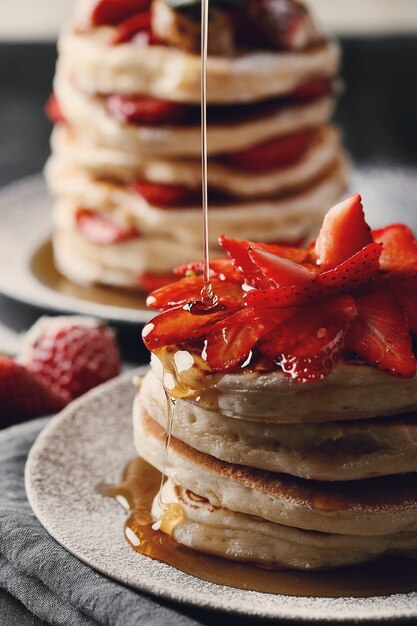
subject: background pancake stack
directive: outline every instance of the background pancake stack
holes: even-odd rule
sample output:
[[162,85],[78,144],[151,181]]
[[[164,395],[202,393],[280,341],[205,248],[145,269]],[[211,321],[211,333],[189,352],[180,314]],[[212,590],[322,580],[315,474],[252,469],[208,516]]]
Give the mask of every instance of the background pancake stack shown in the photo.
[[[271,374],[235,374],[199,377],[196,394],[176,401],[173,424],[173,436],[168,454],[166,472],[168,478],[161,497],[164,504],[181,503],[184,516],[174,528],[173,535],[179,542],[198,550],[237,560],[257,563],[268,567],[304,569],[329,568],[358,563],[393,554],[417,557],[417,424],[414,380],[399,380],[371,367],[340,364],[325,380],[307,385],[297,385],[278,372]],[[139,455],[161,471],[167,419],[167,404],[162,383],[163,373],[160,361],[153,356],[152,369],[145,378],[134,408],[135,442]],[[152,514],[157,521],[163,512],[156,498]]]
[[[56,198],[54,244],[56,263],[61,272],[77,283],[98,283],[149,290],[165,283],[172,267],[201,257],[200,78],[200,4],[175,12],[165,0],[123,0],[83,1],[78,5],[72,25],[60,37],[54,99],[49,104],[50,114],[57,123],[52,138],[53,154],[46,169],[49,186]],[[210,243],[213,255],[220,255],[216,239],[223,232],[232,237],[275,242],[300,242],[314,233],[324,211],[346,188],[346,161],[341,148],[339,131],[328,123],[334,106],[335,80],[339,67],[339,47],[319,33],[302,4],[288,0],[278,0],[264,5],[276,8],[262,20],[261,0],[251,0],[234,10],[221,9],[211,1],[208,72],[208,128],[210,219]]]

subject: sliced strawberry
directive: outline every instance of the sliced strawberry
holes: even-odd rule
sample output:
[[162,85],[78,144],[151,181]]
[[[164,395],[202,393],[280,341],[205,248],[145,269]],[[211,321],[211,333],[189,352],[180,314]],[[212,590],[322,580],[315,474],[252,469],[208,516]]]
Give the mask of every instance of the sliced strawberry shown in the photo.
[[347,259],[373,241],[370,229],[365,220],[361,199],[360,195],[356,194],[335,206],[326,214],[318,237],[315,246],[315,251],[320,265],[324,270],[333,268]]
[[354,299],[348,295],[344,295],[309,306],[300,311],[266,335],[257,347],[263,355],[273,358],[282,368],[284,372],[300,382],[312,382],[321,379],[330,372],[340,359],[346,332],[357,313]]
[[383,243],[383,252],[380,261],[380,268],[384,271],[394,271],[413,270],[417,271],[417,241],[411,229],[402,224],[394,224],[372,232],[374,241]]
[[112,94],[107,99],[107,109],[113,117],[122,123],[138,124],[148,126],[175,125],[185,123],[190,114],[190,108],[186,105],[165,100],[160,100],[143,96],[131,96],[116,94]]
[[288,247],[271,244],[256,243],[248,241],[231,239],[223,235],[219,239],[219,243],[233,261],[236,270],[241,273],[248,284],[255,287],[266,287],[270,284],[269,280],[265,278],[258,266],[253,262],[249,255],[249,248],[255,247],[298,263],[304,262],[308,257],[308,253],[305,249]]
[[136,238],[141,235],[135,227],[125,227],[115,224],[109,217],[102,213],[86,209],[79,209],[76,215],[76,222],[77,228],[87,240],[99,245],[108,245],[125,241],[131,239]]
[[317,77],[309,81],[298,86],[295,90],[291,95],[291,97],[301,101],[306,101],[315,99],[331,93],[332,89],[332,83],[327,79]]
[[299,160],[305,153],[311,144],[314,137],[314,133],[310,131],[301,131],[282,137],[276,138],[264,143],[242,151],[227,154],[224,158],[225,162],[232,167],[248,171],[264,171],[276,168],[285,167]]
[[389,374],[412,379],[416,372],[416,361],[413,353],[407,320],[398,303],[394,294],[385,286],[374,286],[362,295],[356,298],[358,310],[358,317],[352,325],[347,335],[345,344],[347,349],[355,353]]
[[183,343],[190,343],[207,334],[215,323],[229,316],[231,312],[223,307],[218,307],[205,314],[195,314],[182,307],[177,307],[164,312],[156,317],[144,327],[142,335],[144,343],[149,350],[153,350],[170,345],[179,345]]
[[173,282],[177,280],[174,275],[164,274],[158,274],[147,272],[141,274],[138,278],[138,284],[143,290],[147,292],[151,292],[160,289]]
[[272,288],[255,289],[246,293],[244,298],[247,305],[254,308],[277,308],[293,306],[299,306],[306,303],[331,297],[353,290],[370,280],[377,275],[379,267],[379,260],[382,250],[381,244],[374,243],[368,245],[349,259],[331,270],[317,275],[315,280],[308,284],[287,286]]
[[388,286],[395,294],[399,304],[407,318],[410,331],[417,335],[417,275],[397,274],[385,277],[384,284]]
[[139,13],[150,10],[151,0],[98,0],[91,15],[91,22],[93,26],[112,25],[116,25]]
[[53,124],[58,123],[66,123],[66,119],[63,114],[58,101],[54,93],[52,93],[48,99],[45,106],[45,113],[49,121],[53,123]]
[[130,42],[134,37],[140,33],[149,33],[151,29],[151,11],[142,13],[132,16],[121,23],[117,27],[113,39],[113,44],[117,45]]
[[150,204],[161,208],[178,207],[182,207],[201,204],[201,191],[182,186],[158,183],[146,181],[136,181],[130,184],[130,189],[135,193],[141,196]]
[[241,366],[243,362],[249,359],[251,350],[262,335],[266,333],[271,327],[265,315],[256,312],[247,308],[242,308],[236,312],[216,324],[213,328],[205,337],[206,341],[205,348],[205,357],[208,364],[213,371],[226,371]]
[[[226,280],[242,284],[242,276],[236,271],[230,258],[212,259],[209,264],[210,268],[210,274],[212,277],[216,277],[223,281]],[[189,263],[176,267],[173,271],[176,276],[183,277],[188,277],[194,275],[201,275],[204,271],[204,261],[198,261],[193,263]]]
[[[147,306],[159,310],[165,310],[192,302],[201,300],[201,292],[204,283],[202,275],[188,278],[184,278],[159,289],[151,293],[147,299]],[[242,305],[243,299],[243,292],[239,284],[223,281],[213,277],[211,280],[211,284],[219,303],[230,308],[236,308]]]
[[249,248],[249,257],[259,268],[265,276],[273,281],[277,287],[284,286],[295,285],[299,286],[311,284],[316,277],[316,272],[290,260],[271,253],[258,247]]

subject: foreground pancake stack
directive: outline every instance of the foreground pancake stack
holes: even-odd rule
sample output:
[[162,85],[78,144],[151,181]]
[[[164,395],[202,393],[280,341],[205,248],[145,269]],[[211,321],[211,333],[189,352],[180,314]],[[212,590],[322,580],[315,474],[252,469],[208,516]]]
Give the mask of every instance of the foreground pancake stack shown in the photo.
[[[113,0],[81,1],[72,25],[60,38],[54,100],[49,107],[56,124],[52,139],[53,154],[47,168],[48,184],[57,201],[54,213],[54,249],[57,267],[74,282],[149,289],[165,282],[172,266],[193,260],[200,255],[201,237],[200,99],[199,12],[176,12],[163,0],[131,0],[117,3]],[[334,106],[334,82],[339,66],[338,45],[319,34],[303,6],[291,0],[276,0],[278,23],[268,18],[268,28],[257,22],[257,0],[252,0],[231,16],[212,2],[208,79],[208,118],[209,186],[211,213],[210,244],[214,255],[221,254],[216,241],[221,233],[252,240],[298,242],[315,230],[323,209],[340,195],[346,184],[346,165],[337,128],[327,124]]]
[[[417,392],[416,359],[412,339],[417,333],[417,242],[409,229],[397,224],[372,233],[364,221],[358,195],[333,208],[326,217],[315,246],[302,250],[223,240],[233,260],[223,262],[221,270],[212,264],[212,278],[220,304],[206,315],[194,315],[184,300],[194,301],[202,284],[200,276],[188,277],[149,296],[148,303],[165,311],[144,327],[144,343],[154,352],[150,371],[144,379],[134,409],[135,444],[140,455],[161,471],[169,407],[164,390],[175,398],[172,423],[173,438],[168,450],[163,504],[180,503],[183,513],[172,533],[177,541],[200,551],[268,566],[300,569],[337,567],[395,554],[417,557]],[[153,508],[154,520],[160,519],[163,511],[157,498]]]

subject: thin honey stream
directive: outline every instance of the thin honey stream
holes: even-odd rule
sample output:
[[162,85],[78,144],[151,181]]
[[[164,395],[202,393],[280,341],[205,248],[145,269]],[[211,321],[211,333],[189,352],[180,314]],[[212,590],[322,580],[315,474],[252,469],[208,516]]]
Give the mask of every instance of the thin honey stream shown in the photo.
[[207,581],[231,587],[268,593],[292,596],[313,597],[359,597],[384,596],[396,593],[406,593],[417,589],[417,559],[393,559],[327,571],[301,572],[297,571],[264,569],[253,565],[236,562],[194,551],[177,543],[171,534],[181,517],[182,511],[180,505],[174,505],[163,514],[159,523],[154,525],[151,514],[152,503],[159,490],[161,474],[142,459],[136,458],[126,466],[122,480],[118,485],[102,485],[97,489],[101,494],[115,499],[129,512],[124,527],[124,535],[130,546],[138,553],[168,564],[181,571]]

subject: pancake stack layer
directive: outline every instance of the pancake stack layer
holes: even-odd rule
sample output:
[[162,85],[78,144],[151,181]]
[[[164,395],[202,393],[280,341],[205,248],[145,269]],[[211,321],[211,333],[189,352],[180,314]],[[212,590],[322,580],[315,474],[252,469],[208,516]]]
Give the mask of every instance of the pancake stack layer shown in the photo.
[[[166,282],[172,267],[201,257],[200,85],[199,24],[197,17],[173,10],[162,0],[132,0],[121,2],[114,14],[114,0],[83,1],[78,4],[72,25],[61,36],[54,89],[55,97],[49,108],[56,123],[52,138],[52,155],[46,170],[50,189],[55,197],[53,244],[56,263],[62,273],[79,284],[101,283],[121,287],[151,289]],[[300,242],[315,231],[327,207],[342,193],[346,184],[346,159],[341,148],[339,130],[328,123],[334,107],[334,80],[339,70],[339,51],[336,44],[319,33],[303,6],[291,0],[276,0],[285,15],[268,44],[266,35],[251,40],[258,27],[252,9],[258,0],[252,0],[232,19],[220,8],[212,7],[208,69],[208,131],[210,218],[210,243],[212,255],[221,255],[216,241],[223,231],[232,237],[273,242]]]
[[[276,568],[319,569],[359,563],[392,554],[417,555],[417,378],[398,379],[369,366],[339,363],[326,379],[305,385],[295,383],[281,372],[267,373],[198,374],[195,390],[176,400],[173,423],[173,436],[168,454],[166,472],[168,479],[161,494],[163,504],[181,503],[185,518],[174,528],[173,535],[178,542],[195,549],[228,558]],[[139,455],[161,471],[167,421],[167,405],[162,381],[167,376],[159,359],[154,354],[151,371],[145,377],[134,407],[135,442]],[[174,363],[187,367],[186,353],[178,351]],[[153,509],[154,520],[158,520],[162,512],[156,498]],[[195,376],[195,364],[189,372]]]

